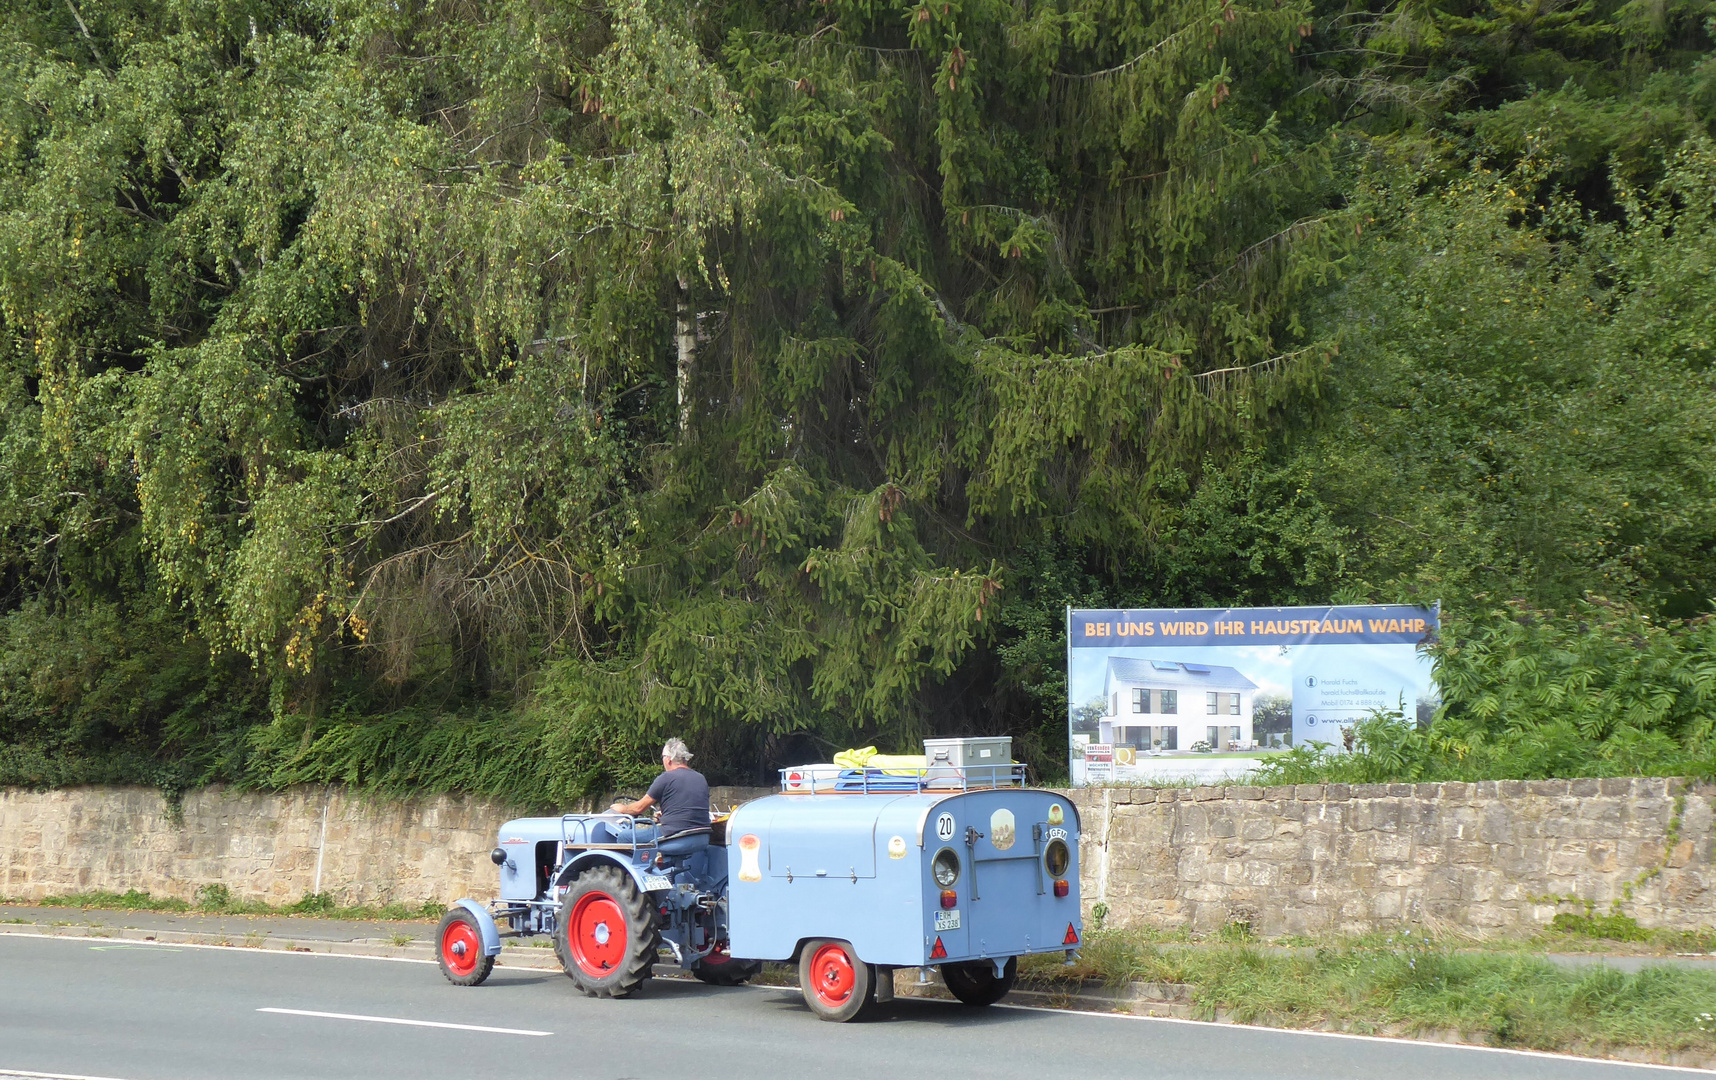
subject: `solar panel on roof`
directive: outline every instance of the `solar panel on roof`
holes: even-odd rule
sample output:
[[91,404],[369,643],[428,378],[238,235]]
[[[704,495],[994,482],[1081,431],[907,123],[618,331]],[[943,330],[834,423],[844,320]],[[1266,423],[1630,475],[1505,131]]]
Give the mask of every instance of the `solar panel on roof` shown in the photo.
[[1211,668],[1205,665],[1189,663],[1182,663],[1184,670],[1190,673],[1201,674],[1207,674],[1211,673]]
[[1152,660],[1151,663],[1153,668],[1160,671],[1174,671],[1179,669],[1180,665],[1170,661]]

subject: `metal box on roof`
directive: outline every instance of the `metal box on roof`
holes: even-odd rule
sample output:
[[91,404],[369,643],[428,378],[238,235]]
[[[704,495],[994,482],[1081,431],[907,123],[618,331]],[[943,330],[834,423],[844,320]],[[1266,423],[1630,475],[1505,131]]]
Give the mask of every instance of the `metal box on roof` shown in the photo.
[[947,766],[957,767],[1005,765],[1011,762],[1011,736],[923,739],[928,767]]

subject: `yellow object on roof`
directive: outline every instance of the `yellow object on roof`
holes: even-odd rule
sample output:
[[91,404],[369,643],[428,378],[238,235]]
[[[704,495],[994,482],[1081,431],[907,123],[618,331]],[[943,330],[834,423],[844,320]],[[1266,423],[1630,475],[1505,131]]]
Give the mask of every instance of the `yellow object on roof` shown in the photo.
[[834,755],[833,763],[843,768],[858,769],[877,769],[889,775],[917,775],[927,768],[927,758],[923,755],[887,755],[878,753],[874,746],[844,750]]

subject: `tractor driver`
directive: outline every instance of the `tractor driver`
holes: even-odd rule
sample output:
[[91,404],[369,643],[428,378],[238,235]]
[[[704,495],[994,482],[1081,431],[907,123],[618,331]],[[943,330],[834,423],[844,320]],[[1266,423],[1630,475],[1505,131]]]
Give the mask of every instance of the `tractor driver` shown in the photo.
[[644,797],[633,802],[615,801],[611,808],[613,812],[635,817],[659,805],[659,819],[656,825],[638,823],[634,832],[630,820],[610,826],[620,843],[648,843],[660,837],[669,838],[697,830],[707,831],[711,825],[709,809],[710,793],[706,778],[688,764],[693,755],[682,740],[676,737],[667,740],[661,751],[662,773],[652,783]]

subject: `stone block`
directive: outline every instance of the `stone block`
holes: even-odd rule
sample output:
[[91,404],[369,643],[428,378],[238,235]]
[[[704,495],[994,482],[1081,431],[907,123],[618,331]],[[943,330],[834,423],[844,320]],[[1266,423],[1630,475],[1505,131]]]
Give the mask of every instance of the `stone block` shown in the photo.
[[1592,778],[1580,778],[1569,781],[1569,793],[1573,796],[1583,798],[1597,796],[1600,792],[1600,781]]
[[1224,789],[1216,786],[1202,786],[1192,789],[1196,801],[1203,802],[1224,799]]
[[1498,782],[1498,793],[1500,797],[1510,799],[1517,799],[1527,794],[1526,782],[1521,780],[1503,780]]
[[1374,842],[1372,848],[1372,857],[1379,863],[1405,862],[1410,859],[1412,850],[1410,842],[1406,837],[1396,834],[1379,833],[1374,835]]
[[1387,785],[1387,794],[1391,797],[1403,798],[1413,796],[1414,785],[1406,783],[1391,783]]
[[1230,798],[1243,801],[1262,801],[1264,789],[1250,786],[1235,786],[1227,789]]
[[1440,797],[1443,802],[1464,802],[1469,796],[1471,785],[1465,782],[1450,781],[1441,783]]
[[1528,788],[1531,794],[1537,796],[1560,796],[1568,794],[1569,789],[1567,780],[1550,779],[1529,781]]
[[1351,787],[1351,797],[1355,799],[1372,799],[1384,797],[1387,793],[1387,784],[1356,784]]
[[1435,783],[1416,783],[1414,787],[1414,797],[1418,800],[1433,800],[1438,798],[1440,794],[1439,785]]
[[1348,800],[1350,790],[1349,785],[1341,783],[1332,783],[1325,786],[1325,800],[1333,802],[1343,802]]
[[1299,784],[1295,790],[1295,798],[1301,802],[1318,802],[1323,799],[1324,791],[1324,784]]

